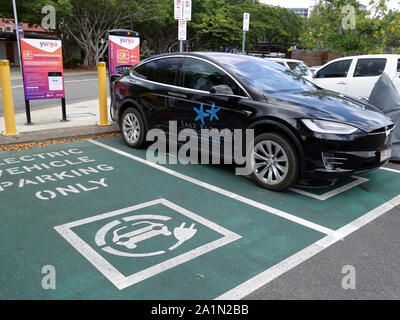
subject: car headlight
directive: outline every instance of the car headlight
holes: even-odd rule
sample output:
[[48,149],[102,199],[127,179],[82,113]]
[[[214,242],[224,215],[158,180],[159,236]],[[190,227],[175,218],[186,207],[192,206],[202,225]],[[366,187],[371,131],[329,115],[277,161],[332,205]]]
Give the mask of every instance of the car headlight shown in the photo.
[[311,119],[302,119],[302,122],[311,130],[318,133],[335,134],[350,134],[355,132],[358,130],[356,127],[349,125],[341,123],[323,120]]

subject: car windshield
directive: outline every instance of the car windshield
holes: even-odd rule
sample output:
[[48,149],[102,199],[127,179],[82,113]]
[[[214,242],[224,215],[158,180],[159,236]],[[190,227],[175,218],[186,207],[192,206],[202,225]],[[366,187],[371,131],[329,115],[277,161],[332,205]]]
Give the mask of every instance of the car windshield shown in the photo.
[[312,74],[311,72],[306,65],[302,62],[290,62],[288,61],[287,63],[290,69],[297,74],[304,76],[311,76]]
[[318,89],[310,82],[306,80],[301,76],[274,62],[255,57],[234,55],[223,55],[219,56],[215,56],[216,60],[223,64],[236,74],[236,76],[259,90],[267,94],[283,92],[295,92],[314,91]]

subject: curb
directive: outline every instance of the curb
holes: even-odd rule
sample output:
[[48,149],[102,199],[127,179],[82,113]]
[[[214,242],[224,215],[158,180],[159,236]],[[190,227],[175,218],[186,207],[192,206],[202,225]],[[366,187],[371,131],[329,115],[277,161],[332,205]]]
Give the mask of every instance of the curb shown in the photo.
[[5,146],[15,144],[25,143],[36,142],[59,139],[73,138],[77,138],[108,133],[114,133],[120,131],[119,127],[117,123],[113,123],[109,126],[101,126],[95,125],[83,126],[71,127],[59,129],[52,129],[37,131],[27,132],[23,132],[18,135],[12,136],[6,136],[0,135],[0,145]]

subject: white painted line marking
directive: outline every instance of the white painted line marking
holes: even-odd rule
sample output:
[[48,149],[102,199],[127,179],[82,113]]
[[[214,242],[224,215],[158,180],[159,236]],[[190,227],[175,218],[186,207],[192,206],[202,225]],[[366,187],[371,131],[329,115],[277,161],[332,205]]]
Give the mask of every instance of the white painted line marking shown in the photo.
[[310,192],[300,189],[293,187],[288,189],[290,190],[297,193],[313,198],[319,200],[324,201],[339,194],[344,192],[357,186],[368,181],[369,181],[369,179],[361,177],[355,176],[351,176],[356,179],[355,180],[347,184],[330,191],[325,193],[321,195],[314,194]]
[[[158,199],[148,202],[87,218],[54,227],[55,230],[61,235],[114,285],[121,290],[186,262],[242,238],[241,236],[175,204],[165,199]],[[128,276],[125,276],[77,235],[71,229],[71,228],[107,218],[116,216],[158,204],[162,204],[199,223],[206,226],[214,231],[223,235],[223,237],[208,243],[172,258]]]
[[263,204],[241,196],[237,194],[231,192],[196,179],[177,172],[152,162],[133,155],[110,146],[104,144],[94,140],[86,140],[89,142],[113,152],[117,153],[126,157],[147,165],[164,172],[176,177],[187,181],[205,188],[228,197],[244,203],[280,217],[299,224],[322,233],[326,234],[330,234],[334,233],[334,230],[325,227],[309,221],[290,214],[280,210]]
[[275,279],[290,270],[342,239],[369,223],[400,204],[400,194],[392,199],[339,229],[332,234],[325,237],[307,247],[270,268],[245,282],[216,298],[216,300],[236,300],[241,299]]
[[395,169],[384,167],[382,167],[378,169],[394,172],[397,173],[400,173],[400,171]]

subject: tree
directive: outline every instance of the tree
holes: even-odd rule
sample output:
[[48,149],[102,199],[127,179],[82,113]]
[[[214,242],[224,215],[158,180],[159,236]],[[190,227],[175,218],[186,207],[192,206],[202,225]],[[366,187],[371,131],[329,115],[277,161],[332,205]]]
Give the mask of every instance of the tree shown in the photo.
[[384,42],[386,49],[387,52],[392,53],[396,53],[400,54],[400,12],[398,11],[396,12],[390,12],[387,17],[388,23],[387,27],[385,31]]
[[[318,4],[313,8],[312,14],[306,25],[305,31],[301,37],[301,41],[303,45],[311,49],[315,48],[338,52],[346,55],[357,54],[363,54],[380,52],[382,47],[385,30],[389,22],[386,18],[387,14],[386,0],[371,1],[372,8],[371,12],[362,8],[357,0],[320,0]],[[349,11],[343,10],[347,6],[353,6],[355,15],[355,28],[344,28],[343,24],[349,17]]]
[[151,16],[156,16],[157,18],[150,21],[146,20],[135,25],[135,30],[139,32],[142,39],[146,41],[147,46],[156,54],[170,52],[177,43],[178,29],[178,22],[174,18],[174,5],[172,0],[159,0],[149,8],[148,14]]
[[248,0],[224,0],[204,0],[201,7],[197,9],[201,12],[196,15],[191,23],[195,37],[201,46],[214,50],[227,47],[240,47],[242,39],[242,30],[243,12],[250,12],[250,28],[246,35],[247,47],[255,47],[257,43],[262,41],[279,42],[284,42],[288,43],[297,41],[301,33],[303,26],[302,18],[296,14],[284,8],[267,6],[256,1]]
[[88,66],[94,66],[104,54],[108,47],[108,41],[101,42],[101,39],[105,39],[109,30],[120,28],[132,28],[134,24],[139,21],[149,20],[154,17],[149,15],[149,7],[155,3],[155,0],[140,0],[136,1],[130,0],[59,0],[69,2],[70,6],[70,10],[65,12],[60,22],[61,28],[65,30],[68,34],[72,36],[85,52],[85,60],[84,64]]

